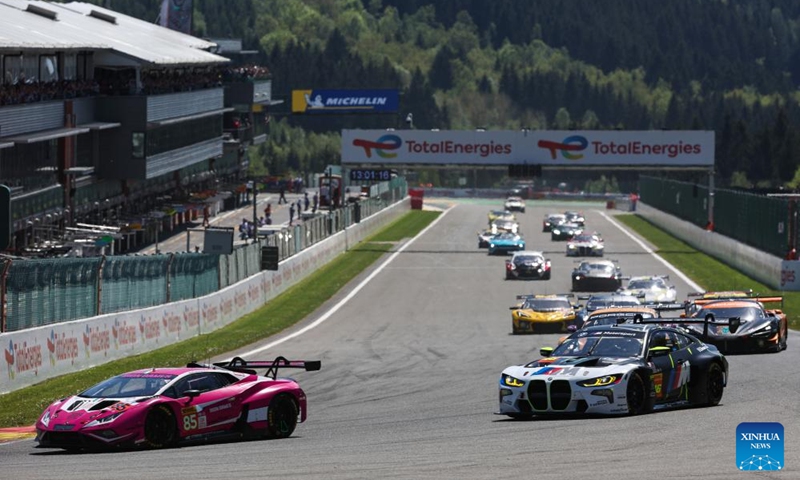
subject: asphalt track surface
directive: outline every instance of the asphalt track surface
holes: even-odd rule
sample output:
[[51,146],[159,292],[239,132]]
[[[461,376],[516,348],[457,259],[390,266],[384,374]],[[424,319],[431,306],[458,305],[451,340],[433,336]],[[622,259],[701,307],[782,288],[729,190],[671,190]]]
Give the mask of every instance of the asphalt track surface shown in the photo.
[[[551,281],[504,281],[502,259],[477,249],[476,232],[486,224],[487,204],[459,204],[400,252],[333,314],[322,317],[383,263],[377,263],[311,317],[287,332],[237,352],[246,353],[267,344],[274,345],[255,355],[265,360],[281,354],[291,359],[322,359],[322,371],[293,373],[308,394],[309,416],[290,439],[189,446],[168,450],[99,454],[72,454],[35,448],[32,439],[0,445],[0,473],[8,479],[291,478],[330,479],[374,478],[437,479],[535,478],[540,479],[745,478],[800,479],[800,392],[800,335],[791,331],[788,350],[777,354],[729,356],[731,378],[718,407],[665,411],[636,417],[514,420],[496,416],[499,374],[504,367],[538,358],[538,348],[554,345],[558,335],[511,336],[510,307],[516,294],[569,291],[569,274],[575,263],[564,256],[564,243],[554,243],[540,229],[544,212],[564,210],[567,205],[529,208],[520,221],[529,246],[545,250],[555,265]],[[739,422],[781,422],[785,428],[785,471],[753,474],[736,470],[734,433]],[[590,227],[601,232],[607,241],[607,257],[619,260],[625,275],[670,274],[682,297],[692,288],[608,220],[599,209],[584,207]],[[274,343],[324,317],[316,326],[277,345]]]

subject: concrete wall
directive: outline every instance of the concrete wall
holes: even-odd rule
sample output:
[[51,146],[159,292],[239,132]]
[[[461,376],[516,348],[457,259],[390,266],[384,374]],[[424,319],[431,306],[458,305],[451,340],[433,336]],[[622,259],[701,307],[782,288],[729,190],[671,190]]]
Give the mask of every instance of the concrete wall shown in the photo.
[[725,236],[714,232],[709,232],[689,222],[680,219],[645,204],[640,201],[637,205],[637,213],[649,221],[687,243],[698,250],[710,255],[775,289],[781,289],[782,258],[761,251]]
[[0,344],[6,369],[5,375],[0,371],[0,394],[5,393],[61,375],[95,366],[132,355],[136,355],[216,330],[259,308],[324,265],[349,248],[410,210],[410,199],[406,198],[348,228],[281,262],[278,271],[264,271],[207,296],[144,309],[105,315],[21,331],[0,334]]

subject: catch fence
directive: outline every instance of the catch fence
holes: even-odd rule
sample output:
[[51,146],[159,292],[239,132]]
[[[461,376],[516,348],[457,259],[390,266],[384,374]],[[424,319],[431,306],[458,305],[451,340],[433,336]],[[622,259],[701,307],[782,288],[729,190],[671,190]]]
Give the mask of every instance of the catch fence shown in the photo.
[[321,214],[296,225],[288,226],[264,236],[258,242],[237,247],[229,256],[190,252],[147,255],[126,255],[83,258],[5,259],[0,264],[0,298],[3,307],[0,311],[0,332],[17,331],[34,327],[159,305],[175,301],[200,297],[234,284],[259,272],[261,268],[261,246],[277,246],[281,261],[386,208],[407,195],[407,185],[403,177],[376,185],[377,195],[348,204],[342,208]]

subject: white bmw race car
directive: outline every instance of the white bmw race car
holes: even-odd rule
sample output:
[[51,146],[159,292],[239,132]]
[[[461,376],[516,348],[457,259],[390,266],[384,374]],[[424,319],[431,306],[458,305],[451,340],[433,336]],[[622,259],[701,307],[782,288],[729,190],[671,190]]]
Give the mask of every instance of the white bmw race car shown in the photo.
[[499,383],[499,413],[516,419],[551,414],[597,414],[620,415],[645,413],[656,409],[684,405],[717,405],[721,400],[728,373],[728,362],[716,348],[658,320],[647,320],[642,323],[593,326],[575,332],[555,349],[542,349],[540,353],[547,357],[523,365],[511,366],[502,371]]
[[652,304],[665,303],[673,303],[676,301],[677,291],[675,286],[667,283],[669,276],[664,275],[662,276],[639,276],[631,277],[627,285],[618,292],[624,295],[628,295],[643,298],[644,303]]

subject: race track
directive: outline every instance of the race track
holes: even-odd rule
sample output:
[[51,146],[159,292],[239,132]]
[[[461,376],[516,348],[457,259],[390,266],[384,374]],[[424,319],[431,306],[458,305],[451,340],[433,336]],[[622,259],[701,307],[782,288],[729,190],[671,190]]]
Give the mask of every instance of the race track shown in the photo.
[[[631,478],[776,479],[800,478],[800,373],[800,335],[791,331],[788,350],[778,354],[729,356],[731,376],[720,407],[659,412],[638,417],[513,421],[493,414],[497,407],[498,376],[504,367],[538,358],[538,347],[554,346],[558,335],[512,336],[509,307],[518,293],[568,293],[573,260],[564,256],[565,243],[553,243],[541,229],[541,219],[547,211],[563,211],[568,205],[533,207],[530,201],[527,213],[519,216],[529,249],[543,249],[554,263],[551,281],[504,281],[503,257],[490,257],[477,248],[476,232],[485,227],[488,204],[462,203],[451,209],[433,226],[400,253],[340,309],[315,328],[257,355],[266,360],[280,354],[292,359],[322,359],[322,371],[294,373],[309,397],[309,418],[290,439],[191,446],[168,450],[101,454],[75,454],[35,449],[31,439],[0,446],[0,470],[6,479],[277,478],[346,479],[358,478],[459,479],[517,478],[610,480]],[[751,474],[736,471],[735,433],[738,423],[745,422],[782,422],[785,428],[787,468],[784,472]],[[625,275],[670,274],[681,299],[693,289],[604,216],[605,211],[583,206],[589,228],[599,230],[606,239],[607,258],[618,259]],[[347,289],[293,331],[310,324],[338,302],[370,272],[366,272]]]

